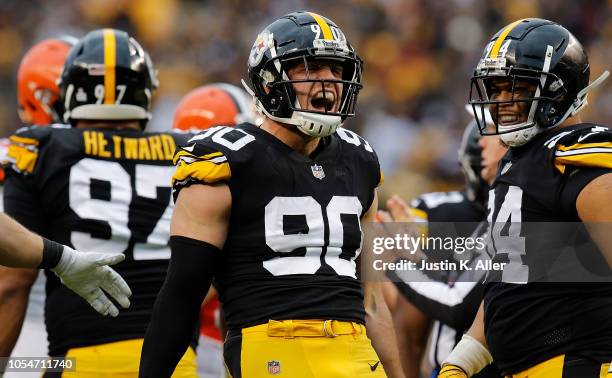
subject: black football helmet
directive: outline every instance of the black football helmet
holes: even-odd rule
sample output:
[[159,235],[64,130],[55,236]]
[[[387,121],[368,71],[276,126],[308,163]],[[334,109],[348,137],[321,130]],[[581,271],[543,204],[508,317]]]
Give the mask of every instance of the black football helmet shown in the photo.
[[[295,125],[305,134],[313,136],[324,136],[332,134],[347,118],[353,116],[358,93],[362,86],[362,62],[338,26],[329,19],[311,12],[294,12],[275,21],[264,29],[258,36],[252,47],[248,61],[248,78],[242,82],[248,92],[253,96],[257,108],[269,118],[282,123]],[[325,92],[325,83],[335,82],[344,84],[338,111],[326,111],[306,110],[301,108],[293,87],[296,82],[319,82]],[[290,80],[287,74],[288,69],[303,62],[308,73],[308,63],[316,59],[332,60],[341,63],[343,71],[341,80],[324,80],[318,79]]]
[[462,172],[466,181],[466,192],[470,201],[476,202],[484,206],[488,195],[488,185],[481,176],[482,165],[481,163],[482,159],[481,154],[482,149],[478,143],[480,135],[478,123],[474,118],[466,127],[463,133],[460,147],[458,151],[458,158]]
[[71,49],[66,60],[62,74],[59,80],[60,95],[65,107],[64,121],[72,123],[76,120],[140,120],[143,127],[150,118],[151,95],[158,86],[158,81],[149,56],[135,39],[131,38],[126,32],[113,29],[99,29],[89,33]]
[[[499,134],[502,141],[509,146],[521,146],[542,130],[555,127],[571,116],[579,112],[586,104],[587,93],[607,77],[607,71],[589,86],[590,69],[587,56],[581,44],[569,31],[559,24],[544,19],[530,18],[516,21],[499,30],[488,43],[471,79],[470,103],[482,134]],[[499,106],[495,106],[498,112],[490,111],[496,129],[487,132],[485,118],[486,109],[491,110],[491,104],[526,102],[528,111],[527,121],[511,125],[499,125]],[[491,100],[490,91],[492,80],[505,79],[512,83],[512,100]],[[517,80],[535,84],[535,92],[530,96],[522,97],[514,91]]]

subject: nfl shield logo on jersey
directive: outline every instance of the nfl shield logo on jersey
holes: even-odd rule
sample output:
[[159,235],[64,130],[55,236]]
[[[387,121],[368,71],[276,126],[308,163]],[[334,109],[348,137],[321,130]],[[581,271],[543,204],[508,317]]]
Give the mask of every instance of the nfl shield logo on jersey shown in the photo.
[[273,361],[268,361],[268,373],[272,375],[276,375],[280,373],[280,363],[279,361],[271,360]]
[[315,178],[322,180],[325,176],[325,174],[322,166],[320,165],[315,164],[310,167]]

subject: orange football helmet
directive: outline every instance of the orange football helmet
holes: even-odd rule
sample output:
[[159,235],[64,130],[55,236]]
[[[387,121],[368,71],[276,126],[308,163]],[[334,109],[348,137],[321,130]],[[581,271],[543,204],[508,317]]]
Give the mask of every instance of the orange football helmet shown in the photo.
[[19,106],[18,112],[21,119],[25,124],[46,125],[56,122],[60,122],[63,111],[59,99],[59,90],[56,82],[60,77],[66,56],[76,41],[74,37],[61,37],[63,38],[46,39],[34,45],[23,57],[18,70],[17,79],[18,89],[17,93]]
[[226,126],[234,126],[243,122],[255,122],[255,115],[251,97],[241,89],[233,85],[222,83],[216,83],[196,88],[185,95],[178,105],[175,114],[173,122],[173,129],[188,130],[202,130],[221,125]]

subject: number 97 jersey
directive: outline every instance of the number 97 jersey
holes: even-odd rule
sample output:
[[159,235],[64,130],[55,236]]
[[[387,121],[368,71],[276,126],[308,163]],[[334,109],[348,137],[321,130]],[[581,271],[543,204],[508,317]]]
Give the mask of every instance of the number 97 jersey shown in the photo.
[[228,235],[223,250],[223,263],[215,278],[229,328],[244,328],[264,323],[269,320],[302,319],[335,319],[364,323],[363,293],[356,272],[356,259],[360,252],[362,237],[360,220],[372,204],[376,187],[381,183],[381,173],[376,155],[368,143],[353,132],[343,129],[321,140],[314,159],[300,154],[267,132],[250,124],[242,124],[235,128],[217,127],[197,135],[176,151],[175,162],[178,166],[173,178],[175,196],[183,187],[193,184],[226,182],[232,194],[232,207]]
[[125,278],[133,292],[131,308],[121,311],[117,319],[100,316],[83,300],[61,284],[54,274],[48,274],[45,318],[49,337],[51,356],[61,355],[69,348],[144,337],[155,299],[165,277],[170,252],[168,247],[169,229],[173,205],[171,194],[172,158],[176,144],[188,139],[187,135],[164,133],[145,133],[133,130],[76,129],[61,125],[21,129],[10,138],[9,157],[13,159],[12,169],[8,173],[4,200],[6,212],[30,229],[58,242],[72,246],[80,252],[94,252],[121,253],[126,255],[125,261],[113,267]]

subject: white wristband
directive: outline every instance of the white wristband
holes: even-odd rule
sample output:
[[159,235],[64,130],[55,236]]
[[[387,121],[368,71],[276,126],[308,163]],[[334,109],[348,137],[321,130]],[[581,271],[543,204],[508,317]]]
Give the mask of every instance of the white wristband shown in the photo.
[[488,350],[479,342],[474,338],[466,334],[464,334],[460,342],[455,347],[449,356],[444,360],[443,365],[447,365],[450,364],[458,366],[464,370],[469,377],[477,373],[493,361],[492,357]]

